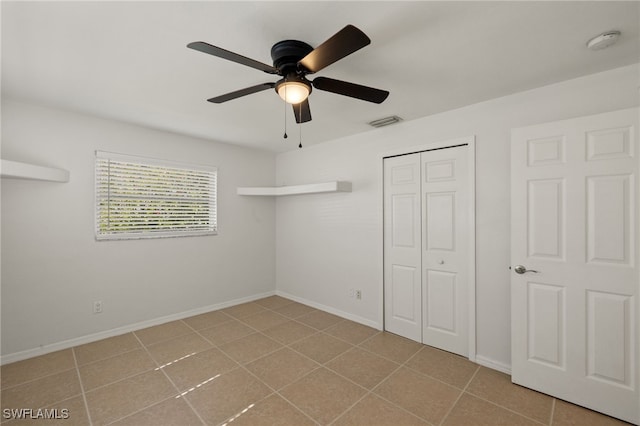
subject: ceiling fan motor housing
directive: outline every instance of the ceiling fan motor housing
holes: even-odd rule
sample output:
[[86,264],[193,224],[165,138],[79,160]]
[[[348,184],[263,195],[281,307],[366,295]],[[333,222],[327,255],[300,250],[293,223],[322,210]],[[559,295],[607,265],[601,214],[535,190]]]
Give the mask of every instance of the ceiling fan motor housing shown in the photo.
[[279,75],[286,76],[289,74],[298,72],[298,62],[313,50],[311,46],[301,41],[295,40],[283,40],[273,45],[271,49],[271,56],[273,60],[273,66],[279,70]]

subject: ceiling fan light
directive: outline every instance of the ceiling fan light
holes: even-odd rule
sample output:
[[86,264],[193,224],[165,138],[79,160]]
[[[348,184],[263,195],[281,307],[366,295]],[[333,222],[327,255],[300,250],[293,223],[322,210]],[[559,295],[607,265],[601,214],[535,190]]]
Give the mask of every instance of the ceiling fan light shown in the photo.
[[309,96],[310,92],[310,87],[306,84],[302,82],[296,81],[285,81],[277,87],[277,91],[280,97],[286,102],[292,104],[298,104],[304,101]]

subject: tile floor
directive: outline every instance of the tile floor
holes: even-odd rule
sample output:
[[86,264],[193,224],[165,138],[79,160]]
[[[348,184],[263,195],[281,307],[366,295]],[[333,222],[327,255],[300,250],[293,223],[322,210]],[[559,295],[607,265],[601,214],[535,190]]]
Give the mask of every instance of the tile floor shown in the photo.
[[16,408],[56,408],[60,417],[68,410],[68,420],[7,420],[2,415],[2,425],[36,424],[85,425],[295,425],[555,425],[608,425],[625,424],[614,419],[512,384],[508,375],[476,365],[463,358],[349,321],[325,312],[276,296],[188,318],[3,366],[1,370],[1,410]]

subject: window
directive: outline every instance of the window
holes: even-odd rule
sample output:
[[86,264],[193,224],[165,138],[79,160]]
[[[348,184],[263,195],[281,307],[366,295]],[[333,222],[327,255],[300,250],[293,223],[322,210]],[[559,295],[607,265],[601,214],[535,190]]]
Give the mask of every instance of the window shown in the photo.
[[98,240],[204,235],[217,234],[217,168],[213,167],[185,164],[97,151],[95,168],[96,214],[95,233]]

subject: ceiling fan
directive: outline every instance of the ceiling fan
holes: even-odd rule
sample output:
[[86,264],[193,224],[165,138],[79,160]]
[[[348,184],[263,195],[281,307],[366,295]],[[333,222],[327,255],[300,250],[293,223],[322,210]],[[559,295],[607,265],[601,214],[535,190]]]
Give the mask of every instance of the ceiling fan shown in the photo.
[[268,82],[235,91],[208,99],[211,103],[222,103],[251,94],[273,88],[283,100],[293,105],[296,122],[303,123],[311,120],[311,115],[308,98],[313,88],[380,104],[388,97],[390,92],[357,84],[324,77],[317,77],[312,80],[306,79],[307,75],[315,73],[369,44],[371,40],[360,30],[352,25],[347,25],[315,49],[306,43],[298,40],[282,40],[271,47],[272,66],[201,41],[189,43],[187,47],[272,74],[283,77],[276,82]]

